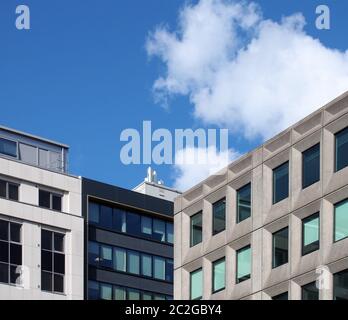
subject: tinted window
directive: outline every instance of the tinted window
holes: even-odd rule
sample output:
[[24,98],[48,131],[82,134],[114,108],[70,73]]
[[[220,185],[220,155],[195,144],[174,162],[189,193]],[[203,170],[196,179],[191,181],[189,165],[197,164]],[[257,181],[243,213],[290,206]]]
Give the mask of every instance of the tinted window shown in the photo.
[[335,205],[334,214],[334,240],[337,241],[341,240],[347,237],[348,237],[348,200],[345,200]]
[[303,175],[302,182],[303,188],[305,188],[311,185],[320,180],[320,144],[318,144],[303,152],[303,162],[302,166],[303,170]]
[[156,279],[165,280],[165,259],[158,257],[154,257],[154,276]]
[[164,242],[165,240],[165,221],[156,219],[154,219],[153,222],[153,235],[155,239]]
[[319,291],[317,287],[315,282],[312,282],[302,287],[302,300],[319,300]]
[[129,251],[127,253],[127,272],[135,274],[140,274],[140,261],[139,252]]
[[18,201],[18,185],[13,184],[9,183],[8,186],[8,198],[15,201]]
[[289,191],[289,163],[287,162],[282,165],[278,167],[273,170],[273,204],[277,203],[284,199],[288,197]]
[[99,224],[103,227],[108,228],[112,228],[112,223],[113,215],[112,208],[107,206],[101,205],[100,208]]
[[213,235],[214,235],[225,230],[225,209],[226,203],[225,198],[213,204]]
[[152,277],[152,256],[144,254],[142,256],[142,264],[141,262],[142,268],[142,275],[150,277]]
[[174,224],[170,222],[166,222],[166,241],[169,243],[174,243],[173,225]]
[[251,185],[249,182],[249,184],[245,186],[237,191],[237,223],[238,223],[250,217],[251,215]]
[[334,289],[334,300],[348,300],[348,269],[345,270],[338,273],[334,274],[334,285],[333,283]]
[[348,166],[348,128],[346,128],[335,135],[335,142],[336,154],[335,171],[338,171]]
[[191,232],[190,230],[191,236],[191,247],[192,247],[202,242],[202,212],[200,212],[191,217]]
[[273,268],[275,268],[284,264],[288,262],[288,228],[285,228],[273,234]]
[[126,272],[126,267],[127,255],[126,250],[119,248],[115,248],[114,251],[114,260],[115,258],[114,265],[114,269],[118,271]]
[[302,242],[302,254],[304,255],[312,252],[319,249],[319,213],[317,213],[307,218],[303,219],[302,224],[303,228],[302,235],[303,235]]
[[251,270],[251,249],[250,245],[249,245],[237,251],[237,283],[239,283],[246,280],[250,278]]
[[93,265],[97,265],[99,260],[99,246],[97,243],[93,242],[90,241],[88,247],[88,260],[89,264]]
[[5,198],[7,198],[7,182],[2,180],[0,180],[0,197]]
[[61,195],[53,194],[52,195],[52,209],[54,210],[61,211],[62,209],[62,197]]
[[47,230],[42,230],[41,235],[41,245],[42,249],[52,250],[52,244],[53,246],[52,237],[52,232]]
[[273,297],[272,296],[272,300],[288,300],[288,292],[284,292],[284,293],[277,295]]
[[113,217],[114,229],[119,232],[126,232],[126,213],[124,210],[116,208],[114,208],[113,211]]
[[17,157],[17,143],[13,141],[8,140],[3,138],[0,138],[0,153],[4,154],[5,155],[13,157]]
[[202,298],[203,286],[203,274],[202,269],[199,269],[190,273],[190,299],[193,300],[200,299]]
[[43,190],[39,190],[39,206],[41,207],[50,208],[50,192],[45,191]]
[[143,235],[147,236],[151,236],[152,234],[152,218],[144,216],[142,216],[141,219],[141,231]]
[[128,232],[135,235],[140,234],[140,227],[141,225],[140,216],[137,214],[129,212],[127,212],[127,232]]
[[108,246],[102,245],[100,247],[100,265],[103,267],[107,268],[111,268],[113,267],[112,248]]
[[213,292],[219,291],[225,288],[225,259],[221,259],[219,260],[214,262],[213,265]]
[[95,223],[98,224],[99,222],[100,206],[98,204],[91,202],[89,202],[88,214],[89,222]]

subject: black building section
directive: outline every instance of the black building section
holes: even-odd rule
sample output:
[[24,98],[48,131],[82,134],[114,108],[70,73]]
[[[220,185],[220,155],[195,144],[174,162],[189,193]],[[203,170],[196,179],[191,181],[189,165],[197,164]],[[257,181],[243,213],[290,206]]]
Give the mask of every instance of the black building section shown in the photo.
[[83,178],[82,183],[82,210],[85,221],[85,250],[84,255],[85,299],[171,299],[173,295],[173,203],[168,201],[107,184]]

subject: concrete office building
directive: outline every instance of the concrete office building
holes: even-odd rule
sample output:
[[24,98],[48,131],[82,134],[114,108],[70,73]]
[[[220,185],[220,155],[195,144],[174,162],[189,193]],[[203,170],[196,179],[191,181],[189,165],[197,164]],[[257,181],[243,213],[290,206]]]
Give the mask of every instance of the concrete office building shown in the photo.
[[83,219],[81,213],[81,179],[67,174],[68,146],[0,126],[0,299],[33,299],[37,300],[48,299],[83,299]]
[[85,219],[85,298],[92,300],[134,300],[173,299],[173,202],[133,191],[83,178],[82,187],[82,207]]
[[175,242],[174,255],[174,299],[284,299],[294,300],[305,299],[348,299],[348,92],[236,161],[215,175],[211,176],[176,199],[174,207]]

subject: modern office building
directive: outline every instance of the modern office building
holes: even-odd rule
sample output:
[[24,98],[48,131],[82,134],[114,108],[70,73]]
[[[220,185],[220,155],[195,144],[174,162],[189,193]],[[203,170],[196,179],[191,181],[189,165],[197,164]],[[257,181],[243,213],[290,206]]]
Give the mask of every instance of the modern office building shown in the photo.
[[51,141],[0,126],[0,299],[22,299],[49,300],[62,299],[83,299],[83,230],[84,226],[81,211],[81,179],[67,174],[68,147],[59,143]]
[[175,244],[174,249],[174,299],[234,299],[315,300],[348,299],[348,92],[325,106],[256,149],[245,155],[222,170],[186,192],[176,199],[174,207]]
[[173,299],[173,202],[133,191],[83,178],[82,183],[82,208],[85,218],[85,299],[126,300],[134,300]]

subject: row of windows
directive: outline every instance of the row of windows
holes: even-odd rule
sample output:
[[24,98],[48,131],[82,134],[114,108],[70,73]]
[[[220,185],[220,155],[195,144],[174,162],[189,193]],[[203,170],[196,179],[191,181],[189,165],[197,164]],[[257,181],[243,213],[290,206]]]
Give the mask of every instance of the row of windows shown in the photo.
[[173,282],[173,260],[136,251],[118,247],[114,247],[90,241],[89,244],[89,264],[99,267],[108,269],[119,272],[123,272],[135,275],[138,275],[164,281]]
[[[65,262],[64,245],[64,234],[42,229],[41,234],[41,289],[45,291],[63,293],[64,289]],[[0,220],[0,283],[15,284],[19,285],[22,262],[22,253],[21,224]]]
[[[306,255],[319,249],[320,245],[320,216],[318,212],[302,220],[302,255]],[[289,228],[287,227],[272,233],[272,268],[276,268],[284,264],[288,263],[289,255]],[[338,203],[334,207],[334,242],[344,239],[348,237],[348,199]],[[249,245],[236,251],[236,283],[239,283],[250,278],[251,274],[251,247]],[[213,279],[213,292],[225,289],[225,258],[216,261],[212,263]],[[202,291],[202,268],[191,273],[191,299],[199,299]]]
[[[44,190],[39,189],[39,197],[38,202],[40,207],[46,208],[57,211],[62,211],[62,195]],[[3,198],[11,200],[18,201],[19,199],[19,184],[3,180],[0,180],[0,198]]]
[[88,299],[91,300],[172,300],[173,298],[172,296],[155,293],[121,286],[117,286],[109,284],[92,281],[88,281]]
[[[320,180],[320,143],[302,152],[302,187],[306,188]],[[281,165],[273,169],[273,193],[272,197],[273,205],[285,199],[289,196],[289,162],[286,162]],[[335,171],[338,171],[348,166],[348,127],[335,135]],[[251,182],[236,191],[237,208],[236,223],[243,221],[251,216]],[[225,230],[226,224],[226,199],[224,198],[212,204],[213,225],[211,234],[215,235]],[[190,230],[190,243],[191,247],[196,245],[202,242],[202,211],[191,217]]]
[[123,209],[102,205],[90,201],[89,206],[89,210],[88,214],[90,223],[111,230],[128,234],[138,236],[162,242],[173,243],[173,223],[128,211]]

